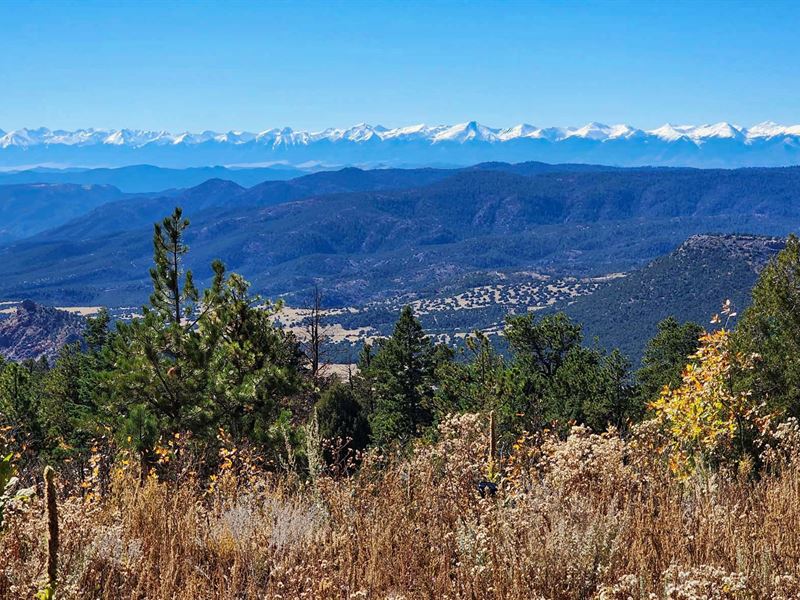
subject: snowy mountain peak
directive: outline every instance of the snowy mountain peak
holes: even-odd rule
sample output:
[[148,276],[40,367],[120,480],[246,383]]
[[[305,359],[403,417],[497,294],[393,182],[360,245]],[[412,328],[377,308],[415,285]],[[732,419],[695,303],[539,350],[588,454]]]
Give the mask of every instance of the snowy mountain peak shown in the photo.
[[471,121],[446,128],[433,136],[432,143],[443,142],[455,142],[462,143],[470,141],[480,141],[493,142],[498,140],[497,130],[491,129],[474,121]]
[[587,139],[597,141],[602,141],[623,138],[628,138],[642,133],[641,131],[626,124],[607,125],[599,122],[592,122],[580,128],[568,130],[564,137],[567,138],[571,137]]
[[711,138],[726,139],[736,139],[743,138],[744,134],[741,130],[726,122],[721,122],[710,125],[707,124],[692,128],[689,136],[695,139],[702,140]]
[[501,141],[505,141],[517,138],[534,137],[539,130],[538,128],[532,125],[523,123],[524,124],[519,124],[512,127],[500,130],[497,136]]
[[747,129],[747,138],[770,138],[778,136],[796,136],[800,135],[800,125],[788,126],[784,126],[771,121],[765,121],[752,126]]
[[342,138],[350,141],[359,142],[364,142],[373,139],[380,139],[380,137],[378,129],[365,123],[361,123],[342,131]]
[[[686,126],[678,126],[667,123],[660,127],[649,131],[647,133],[659,139],[671,142],[683,139],[689,139]],[[692,127],[688,127],[689,130]]]
[[39,145],[86,145],[101,144],[115,146],[141,147],[149,144],[166,145],[218,143],[239,145],[251,143],[273,145],[302,145],[324,140],[332,142],[402,141],[423,140],[432,143],[500,142],[528,138],[544,139],[555,142],[571,138],[579,138],[600,142],[638,137],[649,137],[665,141],[690,140],[698,144],[710,139],[724,139],[735,140],[772,138],[778,136],[800,136],[800,125],[786,126],[767,121],[745,128],[725,122],[695,126],[666,124],[658,128],[644,131],[627,124],[609,125],[594,121],[581,127],[559,127],[541,128],[525,123],[502,129],[491,128],[474,120],[454,125],[430,126],[423,124],[394,128],[389,128],[361,123],[348,128],[330,128],[316,132],[296,131],[289,127],[268,129],[257,133],[239,130],[223,132],[208,131],[173,134],[166,131],[152,131],[128,129],[98,130],[91,128],[72,131],[24,128],[10,131],[0,130],[0,147],[27,147]]
[[[289,127],[267,129],[255,132],[241,130],[174,133],[133,129],[70,129],[24,128],[0,132],[0,167],[32,165],[105,166],[133,161],[165,165],[254,164],[281,162],[297,165],[394,164],[430,164],[434,162],[489,160],[525,160],[599,162],[608,164],[743,165],[799,164],[800,151],[800,125],[783,125],[768,120],[747,128],[727,122],[697,125],[679,125],[668,123],[652,130],[642,130],[627,124],[588,123],[579,127],[539,127],[525,123],[503,128],[493,128],[473,120],[453,125],[414,125],[390,128],[362,123],[348,127],[309,131],[295,130]],[[724,156],[718,150],[720,143],[726,148]]]

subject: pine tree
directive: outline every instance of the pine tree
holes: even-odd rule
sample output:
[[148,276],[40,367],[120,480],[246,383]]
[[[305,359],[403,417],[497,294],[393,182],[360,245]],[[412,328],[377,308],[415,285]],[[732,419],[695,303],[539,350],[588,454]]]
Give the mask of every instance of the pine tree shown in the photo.
[[699,341],[704,332],[703,328],[698,324],[691,322],[681,324],[673,317],[668,317],[657,324],[658,332],[647,344],[642,361],[642,367],[636,374],[639,396],[643,405],[656,399],[664,386],[676,387],[681,384],[683,368],[691,361],[689,357],[695,353],[699,347]]
[[421,428],[431,422],[431,401],[434,391],[435,349],[410,307],[406,306],[402,310],[391,337],[382,341],[371,360],[367,375],[374,393],[375,407],[370,419],[374,442],[383,445],[396,440],[402,442],[417,434]]
[[[150,298],[152,308],[160,314],[164,321],[175,327],[180,327],[184,317],[189,317],[193,314],[194,305],[198,300],[198,292],[194,285],[191,271],[184,271],[184,258],[189,249],[184,240],[184,234],[189,225],[189,220],[182,217],[181,207],[176,207],[172,215],[164,219],[161,224],[155,223],[153,240],[154,252],[154,266],[149,270],[153,285],[153,292]],[[182,287],[180,280],[182,273],[184,278]]]
[[237,274],[231,274],[219,292],[217,306],[210,318],[201,320],[199,331],[208,357],[207,368],[209,375],[207,394],[215,412],[214,421],[230,432],[236,440],[246,437],[261,444],[267,441],[269,429],[279,416],[282,400],[298,391],[301,385],[299,374],[304,358],[295,337],[275,325],[275,316],[281,306],[248,294],[249,283]]
[[733,348],[747,358],[752,358],[752,369],[744,371],[737,376],[740,389],[752,390],[755,396],[766,403],[770,408],[800,418],[800,240],[794,235],[790,235],[785,247],[763,270],[752,292],[752,304],[745,312],[734,334]]
[[154,267],[150,271],[153,287],[149,305],[143,307],[143,317],[128,323],[118,323],[118,334],[112,338],[110,359],[115,363],[113,389],[119,414],[125,416],[135,408],[142,414],[146,411],[166,433],[185,429],[200,433],[210,426],[213,409],[205,392],[209,375],[208,358],[215,341],[201,338],[199,326],[203,320],[209,319],[218,306],[225,274],[224,267],[218,260],[212,265],[214,277],[201,302],[190,271],[185,269],[185,256],[189,249],[183,238],[190,221],[183,218],[181,208],[176,208],[172,215],[154,227],[153,246]]
[[[221,261],[212,262],[213,279],[201,296],[184,265],[187,248],[184,237],[188,222],[177,208],[173,215],[155,227],[154,243],[153,292],[141,318],[118,324],[118,332],[108,337],[109,350],[98,355],[114,363],[109,375],[112,407],[121,416],[118,428],[141,455],[144,473],[153,454],[149,446],[161,436],[188,430],[199,449],[212,449],[219,428],[223,428],[237,441],[248,440],[263,444],[272,442],[275,422],[279,419],[289,420],[282,411],[287,399],[298,391],[303,356],[293,335],[278,328],[274,322],[277,306],[249,293],[249,283],[237,274],[227,274]],[[91,335],[102,337],[102,331]]]

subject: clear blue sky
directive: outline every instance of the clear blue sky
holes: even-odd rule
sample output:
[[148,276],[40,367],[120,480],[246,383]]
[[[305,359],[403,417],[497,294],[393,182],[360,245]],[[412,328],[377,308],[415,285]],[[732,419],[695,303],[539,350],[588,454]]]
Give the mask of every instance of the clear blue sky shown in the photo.
[[417,123],[451,123],[474,119],[494,127],[526,122],[541,126],[583,124],[589,121],[627,122],[640,127],[725,120],[746,125],[769,119],[786,123],[800,123],[800,2],[474,2],[263,2],[22,2],[0,1],[0,129],[46,125],[51,128],[120,127],[178,130],[258,130],[282,125],[312,129],[365,122],[394,126]]

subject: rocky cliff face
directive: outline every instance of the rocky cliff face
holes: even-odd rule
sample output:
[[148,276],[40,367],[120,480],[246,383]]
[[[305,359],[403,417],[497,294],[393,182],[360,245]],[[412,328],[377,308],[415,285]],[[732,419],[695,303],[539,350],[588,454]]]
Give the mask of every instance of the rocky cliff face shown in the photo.
[[675,260],[689,260],[693,264],[700,264],[704,263],[711,267],[715,266],[714,259],[719,266],[732,261],[742,261],[756,273],[760,273],[770,260],[784,248],[786,242],[785,238],[740,234],[705,234],[690,236],[674,253]]
[[7,359],[17,361],[28,359],[38,359],[44,355],[52,362],[64,345],[82,340],[82,335],[85,325],[84,319],[80,316],[25,300],[16,307],[16,312],[10,316],[0,320],[0,354]]

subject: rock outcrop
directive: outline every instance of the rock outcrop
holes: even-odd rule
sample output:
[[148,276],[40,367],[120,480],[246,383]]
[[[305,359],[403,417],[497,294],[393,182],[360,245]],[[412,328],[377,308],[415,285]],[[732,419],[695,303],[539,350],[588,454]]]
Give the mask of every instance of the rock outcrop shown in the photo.
[[10,316],[0,320],[0,355],[9,360],[20,361],[28,359],[38,359],[43,356],[52,362],[62,347],[68,344],[81,341],[86,321],[81,316],[54,308],[41,305],[26,299],[16,307],[16,312]]

